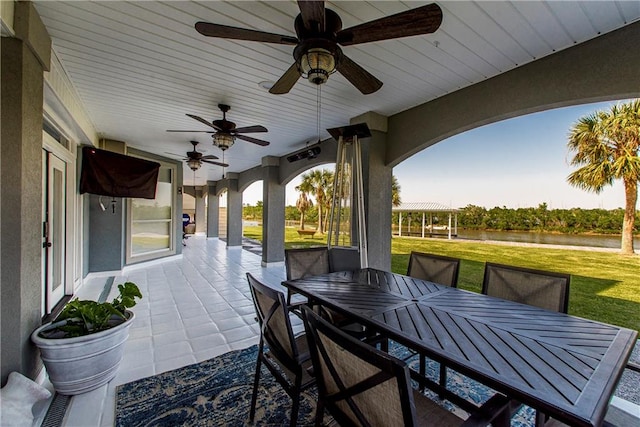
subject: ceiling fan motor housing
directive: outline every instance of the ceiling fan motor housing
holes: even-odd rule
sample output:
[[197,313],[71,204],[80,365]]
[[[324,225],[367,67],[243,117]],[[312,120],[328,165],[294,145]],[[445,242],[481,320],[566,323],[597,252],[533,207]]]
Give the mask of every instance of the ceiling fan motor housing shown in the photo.
[[303,41],[314,38],[321,38],[336,41],[337,39],[337,34],[342,28],[342,22],[340,16],[333,10],[326,8],[324,10],[324,31],[320,22],[312,21],[310,23],[310,28],[306,27],[301,13],[297,15],[294,22],[294,29],[299,40]]

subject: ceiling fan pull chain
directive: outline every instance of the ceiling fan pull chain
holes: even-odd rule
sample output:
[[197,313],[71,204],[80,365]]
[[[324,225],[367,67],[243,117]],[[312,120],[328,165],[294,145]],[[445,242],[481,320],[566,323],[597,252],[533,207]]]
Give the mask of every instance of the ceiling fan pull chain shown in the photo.
[[321,85],[317,85],[317,130],[318,142],[320,142],[321,138]]

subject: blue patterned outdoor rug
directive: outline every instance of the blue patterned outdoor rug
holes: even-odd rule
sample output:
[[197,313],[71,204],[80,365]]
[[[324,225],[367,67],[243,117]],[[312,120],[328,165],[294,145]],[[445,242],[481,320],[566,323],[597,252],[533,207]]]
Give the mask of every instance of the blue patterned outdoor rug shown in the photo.
[[[253,425],[248,421],[257,352],[257,345],[243,350],[233,351],[209,360],[118,386],[116,392],[116,427],[152,426],[246,426],[250,425],[271,426],[288,425],[292,401],[267,370],[263,367],[255,419]],[[448,376],[448,388],[479,404],[486,401],[493,393],[490,389],[450,370]],[[314,425],[316,393],[313,387],[302,394],[297,425]],[[512,426],[533,426],[533,411],[526,407],[512,418]],[[390,343],[390,352],[400,359],[410,355],[405,348],[395,343]],[[434,380],[438,373],[438,363],[428,361],[428,371]],[[465,414],[446,401],[441,404],[466,419]],[[417,369],[417,357],[407,362]]]
[[[248,421],[258,347],[256,345],[245,349],[231,352],[209,360],[118,386],[116,393],[116,427],[153,426],[238,426],[252,425]],[[254,425],[288,425],[291,406],[291,399],[264,366],[260,382]],[[316,396],[315,388],[302,393],[298,421],[300,425],[314,425]]]

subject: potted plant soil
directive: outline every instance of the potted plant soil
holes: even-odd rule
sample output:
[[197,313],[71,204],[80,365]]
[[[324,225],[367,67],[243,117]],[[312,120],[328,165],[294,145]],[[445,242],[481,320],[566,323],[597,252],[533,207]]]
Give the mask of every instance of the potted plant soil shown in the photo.
[[75,395],[96,389],[114,378],[123,355],[124,345],[128,337],[130,327],[134,318],[134,313],[128,309],[136,304],[136,298],[143,298],[135,283],[127,282],[118,285],[119,295],[111,302],[99,303],[95,301],[75,299],[69,302],[54,321],[41,326],[32,333],[31,340],[38,346],[50,380],[57,392],[66,395]]

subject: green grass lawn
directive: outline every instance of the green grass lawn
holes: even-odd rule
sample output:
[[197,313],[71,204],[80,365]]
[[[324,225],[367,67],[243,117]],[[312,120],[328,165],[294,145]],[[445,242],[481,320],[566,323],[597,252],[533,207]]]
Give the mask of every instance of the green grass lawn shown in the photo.
[[[572,274],[568,313],[581,317],[621,326],[640,331],[640,256],[622,256],[616,253],[506,245],[457,240],[404,238],[392,238],[392,271],[398,273],[406,273],[409,255],[412,250],[456,257],[462,260],[457,287],[480,293],[485,262],[492,262]],[[316,245],[326,245],[326,236],[317,234],[312,238],[299,236],[294,228],[285,228],[285,244],[286,248]],[[262,227],[245,227],[244,232],[245,237],[262,240]]]

